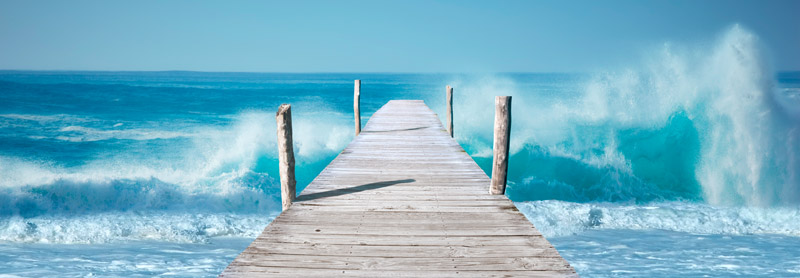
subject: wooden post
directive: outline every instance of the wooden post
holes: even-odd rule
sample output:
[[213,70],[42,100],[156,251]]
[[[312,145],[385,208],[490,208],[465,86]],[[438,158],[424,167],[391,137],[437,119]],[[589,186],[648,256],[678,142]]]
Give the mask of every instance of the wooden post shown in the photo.
[[281,187],[282,210],[286,210],[290,207],[296,196],[295,164],[295,160],[293,152],[292,126],[291,119],[291,105],[287,104],[282,104],[279,108],[276,114],[279,162],[279,171]]
[[354,89],[354,103],[355,125],[355,135],[357,136],[359,135],[361,130],[360,107],[360,93],[361,81],[359,80],[355,80]]
[[496,96],[495,102],[496,106],[494,128],[494,143],[493,147],[494,151],[492,177],[490,189],[490,194],[497,195],[504,195],[507,181],[507,176],[509,149],[511,117],[511,96]]
[[451,86],[447,85],[446,89],[447,109],[447,126],[448,132],[451,137],[454,137],[453,128],[453,108],[452,110],[453,102],[453,89]]

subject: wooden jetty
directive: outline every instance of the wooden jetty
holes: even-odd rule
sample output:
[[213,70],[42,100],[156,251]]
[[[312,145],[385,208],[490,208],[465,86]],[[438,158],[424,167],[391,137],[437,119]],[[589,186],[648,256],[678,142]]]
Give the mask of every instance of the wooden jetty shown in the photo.
[[451,136],[452,127],[446,130],[434,112],[420,100],[392,100],[374,113],[360,133],[262,233],[259,237],[226,268],[220,277],[460,277],[578,277],[573,269],[506,196],[489,194],[490,179]]

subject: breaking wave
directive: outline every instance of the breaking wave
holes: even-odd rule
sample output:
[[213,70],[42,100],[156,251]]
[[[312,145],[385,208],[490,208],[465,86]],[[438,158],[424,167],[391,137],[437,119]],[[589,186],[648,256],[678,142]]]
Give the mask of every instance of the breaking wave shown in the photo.
[[[82,165],[64,166],[48,161],[27,160],[16,157],[0,157],[0,216],[18,216],[29,217],[47,214],[74,214],[109,211],[166,210],[269,212],[280,209],[278,184],[273,177],[276,158],[274,147],[274,117],[271,113],[248,112],[238,115],[230,126],[175,132],[190,134],[188,141],[165,141],[162,148],[166,153],[146,149],[114,150]],[[329,123],[298,119],[296,123],[297,145],[296,152],[303,166],[326,163],[349,141],[349,130]],[[328,136],[321,137],[310,134],[321,125],[327,125]],[[104,138],[97,140],[131,140],[130,135],[138,130],[126,130],[122,137]],[[42,140],[51,139],[60,140],[61,134],[74,131],[71,125],[68,131],[61,129]],[[111,134],[106,130],[101,134]]]
[[[491,153],[491,124],[493,95],[513,95],[512,154],[509,169],[509,196],[516,201],[556,199],[583,202],[602,202],[703,201],[715,205],[737,205],[760,206],[789,205],[800,203],[800,107],[795,88],[780,88],[757,36],[738,25],[730,28],[712,43],[703,43],[696,46],[667,43],[644,58],[641,65],[623,70],[599,73],[566,82],[557,82],[551,87],[524,88],[511,79],[505,77],[453,82],[463,97],[456,99],[456,110],[477,112],[456,114],[456,126],[466,131],[456,133],[458,141],[466,143],[465,147],[486,169]],[[572,87],[556,87],[565,83],[579,84]]]

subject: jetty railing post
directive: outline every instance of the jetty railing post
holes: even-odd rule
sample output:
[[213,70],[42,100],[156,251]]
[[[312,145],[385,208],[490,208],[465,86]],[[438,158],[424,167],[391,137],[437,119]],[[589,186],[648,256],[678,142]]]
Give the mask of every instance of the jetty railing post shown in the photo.
[[279,157],[279,171],[281,186],[281,190],[282,210],[285,211],[290,207],[296,196],[295,164],[295,160],[293,152],[292,126],[291,119],[291,105],[287,104],[282,104],[279,108],[276,114],[278,151]]
[[494,142],[493,147],[494,151],[492,176],[490,190],[490,194],[497,195],[501,195],[505,194],[507,180],[507,176],[509,149],[511,116],[511,96],[496,96],[495,103]]
[[355,134],[357,137],[360,133],[361,129],[360,106],[360,93],[361,81],[359,80],[355,80],[354,87],[354,103],[355,125]]
[[448,132],[451,137],[454,137],[453,126],[453,108],[452,110],[453,102],[453,89],[451,86],[447,85],[446,89],[447,109],[447,128]]

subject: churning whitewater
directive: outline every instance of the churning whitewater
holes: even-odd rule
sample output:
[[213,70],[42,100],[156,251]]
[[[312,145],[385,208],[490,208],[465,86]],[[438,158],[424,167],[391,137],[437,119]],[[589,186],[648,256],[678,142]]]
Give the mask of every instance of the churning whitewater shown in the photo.
[[752,205],[756,206],[795,205],[800,199],[798,172],[800,121],[798,91],[789,84],[778,84],[763,55],[757,37],[737,25],[728,30],[707,49],[676,45],[669,43],[645,58],[641,66],[595,74],[579,81],[563,78],[564,83],[577,82],[581,85],[561,84],[524,87],[511,78],[494,78],[476,82],[456,82],[463,96],[458,106],[463,111],[484,111],[484,113],[464,113],[459,120],[470,126],[459,137],[476,156],[487,157],[491,156],[490,135],[485,130],[491,123],[491,110],[482,109],[492,95],[513,95],[515,107],[512,148],[519,163],[511,164],[514,184],[511,197],[518,200],[551,199],[586,202],[593,201],[611,201],[696,200],[715,205]]
[[[311,181],[352,139],[352,79],[362,79],[362,113],[367,117],[390,99],[421,99],[443,116],[446,84],[455,87],[455,138],[486,172],[490,171],[494,95],[512,95],[514,102],[508,196],[583,276],[597,277],[642,270],[620,263],[620,258],[639,259],[640,267],[656,261],[687,264],[687,276],[705,273],[789,276],[800,272],[800,263],[786,262],[781,273],[766,273],[770,259],[759,255],[765,246],[792,246],[800,234],[800,149],[800,73],[775,73],[756,34],[734,25],[711,40],[693,43],[666,43],[642,56],[640,65],[589,74],[503,74],[490,76],[437,74],[282,74],[171,72],[0,72],[0,249],[4,255],[0,268],[11,275],[122,276],[150,276],[168,273],[185,276],[216,275],[280,212],[274,110],[282,103],[292,103],[299,190]],[[693,245],[655,259],[647,256],[667,237]],[[716,257],[715,252],[730,245],[723,240],[701,240],[707,238],[735,238],[742,256]],[[598,256],[598,245],[617,246],[615,256]],[[54,260],[51,266],[30,265],[14,258]],[[798,257],[797,248],[774,254]],[[156,260],[134,259],[139,253],[151,254]],[[666,276],[654,266],[647,276]]]

